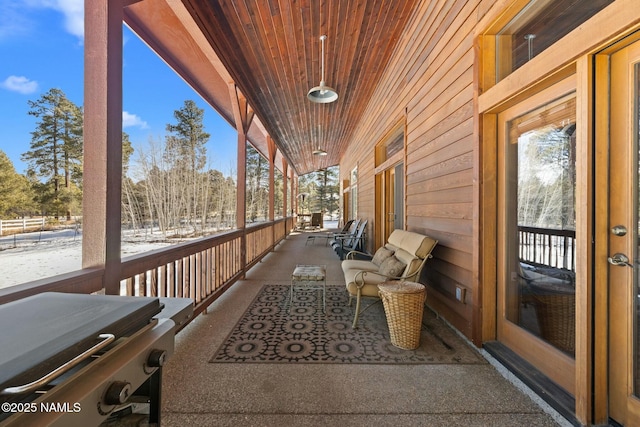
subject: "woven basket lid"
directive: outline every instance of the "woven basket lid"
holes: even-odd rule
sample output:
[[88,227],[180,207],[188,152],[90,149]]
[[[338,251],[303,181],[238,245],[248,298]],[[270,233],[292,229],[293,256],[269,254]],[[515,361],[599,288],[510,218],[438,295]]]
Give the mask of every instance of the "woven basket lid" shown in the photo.
[[381,292],[394,293],[402,293],[407,294],[422,293],[425,289],[424,285],[414,282],[405,281],[401,282],[388,282],[379,284],[378,287]]

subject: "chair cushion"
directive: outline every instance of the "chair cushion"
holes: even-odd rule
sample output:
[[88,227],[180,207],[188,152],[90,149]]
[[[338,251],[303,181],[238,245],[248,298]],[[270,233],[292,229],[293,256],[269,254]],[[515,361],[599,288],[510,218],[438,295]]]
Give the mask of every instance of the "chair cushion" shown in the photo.
[[378,271],[378,266],[367,260],[355,260],[347,259],[341,262],[341,266],[344,273],[348,270],[355,270]]
[[404,230],[396,229],[391,234],[388,239],[388,242],[394,246],[405,250],[415,256],[423,258],[429,254],[437,243],[436,240],[424,235]]
[[402,262],[405,266],[410,264],[414,259],[418,259],[418,257],[417,257],[403,249],[398,249],[394,254],[395,257]]
[[437,242],[435,239],[415,233],[407,232],[411,234],[408,234],[403,242],[405,249],[409,252],[420,258],[424,258],[430,254]]
[[379,267],[378,272],[384,276],[393,277],[400,277],[405,269],[406,264],[394,256],[392,255],[383,261]]
[[415,276],[423,261],[422,259],[416,257],[408,264],[404,272],[403,271],[403,275],[407,281],[417,281],[420,279],[416,277]]
[[395,229],[390,235],[387,242],[397,248],[402,246],[402,241],[405,231],[399,229]]
[[376,252],[373,257],[371,261],[371,262],[377,266],[381,265],[383,261],[390,257],[394,254],[394,251],[392,251],[384,247],[380,247]]
[[300,280],[321,281],[325,279],[325,267],[318,265],[297,265],[292,274],[292,280]]
[[383,246],[387,249],[393,252],[394,252],[399,248],[388,242]]
[[[378,297],[378,290],[377,285],[389,280],[386,277],[375,274],[369,274],[364,276],[366,283],[361,289],[361,295],[365,296]],[[355,278],[362,270],[352,269],[345,271],[346,288],[351,295],[357,295],[358,290]],[[361,275],[360,279],[364,278]]]
[[420,264],[422,260],[403,249],[399,249],[395,252],[394,256],[400,260],[406,267],[402,273],[402,276],[406,276],[414,272]]

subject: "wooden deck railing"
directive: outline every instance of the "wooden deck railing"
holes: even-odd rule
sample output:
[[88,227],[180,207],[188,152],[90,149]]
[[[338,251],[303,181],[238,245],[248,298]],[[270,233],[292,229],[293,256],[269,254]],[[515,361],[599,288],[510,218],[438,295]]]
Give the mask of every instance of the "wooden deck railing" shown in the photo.
[[246,270],[258,262],[280,241],[286,237],[288,229],[285,225],[294,222],[288,218],[265,223],[194,241],[126,258],[122,260],[121,287],[121,295],[137,296],[184,297],[194,299],[194,313],[198,314],[217,298],[232,284],[244,276]]
[[226,233],[124,258],[121,265],[121,295],[137,296],[184,297],[193,298],[196,305],[208,296],[243,272],[243,264],[241,254],[243,231],[237,230]]
[[575,271],[575,247],[576,239],[574,230],[563,230],[518,226],[519,238],[519,255],[521,261],[536,264]]
[[[120,265],[121,295],[136,296],[179,297],[191,298],[194,302],[194,315],[204,311],[208,305],[220,296],[229,286],[242,277],[251,266],[258,262],[294,228],[294,218],[284,218],[262,224],[156,250],[123,258]],[[104,270],[100,269],[88,269],[36,281],[0,290],[0,304],[39,293],[50,291],[59,292],[92,293],[101,290]]]

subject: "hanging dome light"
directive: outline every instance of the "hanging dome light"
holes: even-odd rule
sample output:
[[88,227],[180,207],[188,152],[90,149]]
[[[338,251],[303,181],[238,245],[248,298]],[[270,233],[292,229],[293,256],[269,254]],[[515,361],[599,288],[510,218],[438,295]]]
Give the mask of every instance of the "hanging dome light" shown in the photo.
[[307,97],[311,102],[320,103],[330,103],[335,101],[338,99],[338,95],[336,91],[332,88],[325,85],[324,62],[324,42],[328,36],[322,35],[320,38],[322,44],[321,65],[321,78],[320,85],[313,88],[309,91]]
[[329,153],[323,149],[322,149],[320,145],[320,141],[323,141],[323,130],[321,125],[317,125],[318,131],[318,145],[316,149],[312,151],[312,154],[316,156],[325,156]]

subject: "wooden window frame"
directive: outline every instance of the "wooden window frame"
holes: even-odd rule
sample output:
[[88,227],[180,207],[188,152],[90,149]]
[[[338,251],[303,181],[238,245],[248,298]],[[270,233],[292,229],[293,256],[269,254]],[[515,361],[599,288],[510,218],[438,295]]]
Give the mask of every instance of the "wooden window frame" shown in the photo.
[[[576,166],[580,184],[576,189],[576,197],[591,204],[594,191],[591,180],[593,159],[593,140],[594,110],[593,99],[594,63],[592,55],[639,30],[640,21],[628,12],[638,8],[634,0],[617,0],[543,52],[496,84],[495,32],[506,24],[528,0],[498,0],[487,11],[476,27],[475,40],[475,124],[477,161],[475,170],[474,217],[478,219],[474,226],[477,231],[477,257],[474,261],[482,296],[482,342],[494,340],[496,336],[496,264],[489,261],[496,258],[496,238],[497,166],[497,113],[574,74],[577,80],[577,109],[578,125],[577,158],[581,160]],[[576,323],[587,326],[576,332],[576,355],[575,416],[583,424],[598,424],[607,422],[607,359],[606,332],[600,322],[591,327],[593,316],[606,310],[598,300],[593,301],[592,295],[606,292],[598,286],[589,269],[594,256],[593,250],[587,243],[577,245],[576,258],[582,261],[576,272],[576,282],[585,281],[584,295],[576,295]],[[576,215],[576,232],[582,234],[581,240],[588,243],[593,238],[591,226],[593,219],[589,211],[581,209]]]

